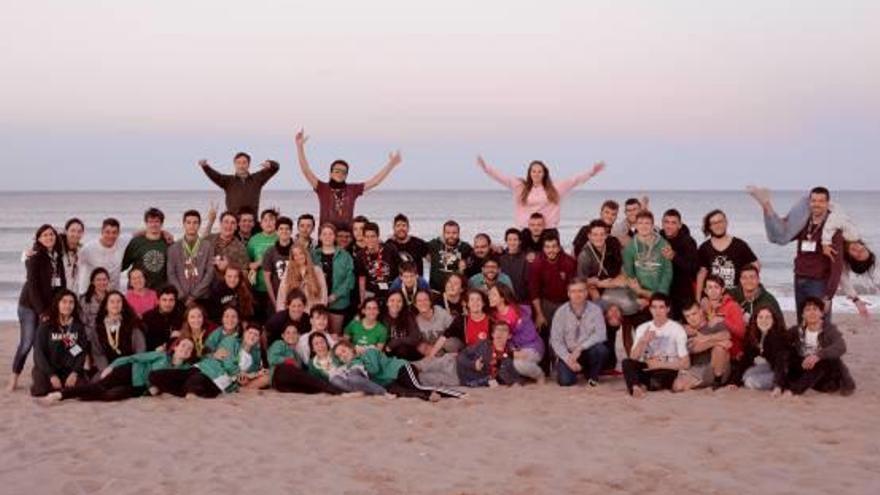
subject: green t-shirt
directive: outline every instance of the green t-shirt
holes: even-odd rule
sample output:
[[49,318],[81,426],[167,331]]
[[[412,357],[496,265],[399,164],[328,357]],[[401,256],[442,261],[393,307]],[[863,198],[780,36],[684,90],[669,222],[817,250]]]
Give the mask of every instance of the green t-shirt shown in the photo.
[[168,245],[163,237],[156,240],[151,240],[144,236],[140,236],[132,239],[127,246],[123,258],[123,269],[130,267],[141,269],[145,275],[147,287],[157,291],[165,286],[167,278],[166,270],[167,260],[167,251]]
[[366,346],[384,344],[388,341],[388,333],[387,329],[383,324],[376,322],[375,326],[370,329],[366,329],[360,320],[352,320],[345,329],[345,334],[349,336],[353,344],[357,346]]
[[[274,246],[277,241],[278,237],[276,233],[270,234],[266,234],[261,232],[251,237],[247,245],[247,252],[251,262],[260,262],[262,265],[262,259],[264,255],[270,248]],[[253,285],[255,290],[261,292],[267,292],[267,288],[263,276],[263,269],[259,267],[256,277],[256,283]]]

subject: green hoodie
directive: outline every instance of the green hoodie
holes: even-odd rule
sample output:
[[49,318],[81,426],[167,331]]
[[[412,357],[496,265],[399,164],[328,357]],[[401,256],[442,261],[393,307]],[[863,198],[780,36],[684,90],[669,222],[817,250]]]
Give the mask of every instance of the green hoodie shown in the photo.
[[653,292],[669,293],[669,289],[672,281],[673,271],[672,263],[662,255],[662,250],[670,244],[655,232],[655,243],[651,246],[645,244],[636,237],[626,247],[623,252],[623,270],[627,277],[636,278],[643,289]]
[[238,376],[240,372],[254,373],[260,369],[261,362],[259,345],[255,345],[250,351],[252,362],[251,366],[246,370],[241,370],[239,364],[239,354],[241,350],[241,344],[237,335],[231,335],[222,339],[217,350],[222,349],[229,351],[229,355],[221,361],[213,357],[213,354],[203,357],[196,366],[202,373],[213,381],[225,393],[235,392],[238,388]]
[[[347,309],[350,304],[350,295],[355,286],[355,270],[353,258],[347,251],[337,248],[332,261],[332,278],[330,286],[328,286],[328,295],[336,295],[336,300],[327,307],[332,310],[340,310]],[[315,248],[312,252],[312,258],[315,265],[320,267],[322,262],[322,252],[320,248]]]
[[767,307],[772,311],[777,321],[784,321],[784,316],[778,302],[775,297],[764,288],[762,283],[757,290],[758,294],[756,298],[752,301],[747,301],[744,295],[742,287],[738,286],[730,291],[731,297],[743,308],[745,322],[748,324],[760,308]]
[[170,368],[181,369],[187,369],[192,366],[185,363],[178,366],[172,366],[171,362],[172,360],[170,355],[163,351],[153,351],[134,354],[129,356],[121,357],[113,361],[110,365],[112,368],[116,368],[127,365],[132,365],[132,386],[136,388],[144,387],[148,387],[148,376],[153,371]]
[[[322,379],[329,382],[329,376],[326,370],[321,367],[317,364],[317,356],[313,355],[312,356],[308,364],[308,370],[312,375]],[[333,367],[339,367],[341,364],[335,356],[331,356],[331,362]]]
[[351,364],[362,364],[373,382],[385,387],[395,381],[401,368],[406,364],[406,360],[390,357],[384,353],[374,348],[368,348],[365,353],[359,356],[355,357]]
[[269,346],[267,353],[267,358],[270,369],[270,381],[274,376],[275,368],[289,359],[294,360],[298,366],[302,367],[302,363],[299,354],[295,351],[295,346],[291,346],[282,340],[280,339]]
[[224,334],[224,328],[220,326],[210,333],[204,343],[204,349],[206,349],[205,353],[209,353],[215,351],[218,347],[223,339],[230,336],[236,336],[238,335],[237,331],[231,334]]

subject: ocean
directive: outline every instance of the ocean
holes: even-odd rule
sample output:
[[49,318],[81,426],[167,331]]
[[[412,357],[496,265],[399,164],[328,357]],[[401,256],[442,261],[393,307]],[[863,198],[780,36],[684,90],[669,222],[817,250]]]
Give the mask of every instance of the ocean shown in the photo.
[[[184,210],[194,208],[206,213],[211,201],[223,205],[223,194],[219,191],[4,192],[0,200],[0,321],[17,320],[16,306],[25,272],[21,257],[22,250],[32,244],[34,232],[39,225],[47,222],[62,228],[66,219],[76,216],[86,223],[85,242],[97,238],[102,220],[111,215],[122,223],[124,233],[141,228],[143,211],[154,205],[166,213],[166,229],[176,235],[181,233],[181,215]],[[467,191],[390,191],[376,190],[359,199],[357,212],[379,223],[383,238],[390,235],[392,217],[401,211],[410,218],[413,234],[428,240],[440,235],[442,223],[449,219],[456,219],[462,227],[462,238],[470,241],[477,232],[485,232],[498,242],[513,220],[511,195],[505,190]],[[763,284],[778,297],[784,309],[793,309],[792,272],[794,245],[782,247],[770,244],[766,239],[760,207],[744,192],[726,191],[664,191],[649,193],[651,208],[658,216],[668,208],[678,208],[699,243],[704,239],[700,231],[703,214],[715,208],[722,208],[729,217],[731,234],[746,240],[761,260]],[[597,216],[600,205],[605,199],[614,199],[621,203],[628,197],[641,196],[645,192],[592,190],[588,186],[567,196],[563,205],[560,232],[564,244],[570,252],[572,239],[580,227]],[[876,192],[833,192],[832,201],[840,205],[854,220],[871,246],[880,246],[880,220],[874,216],[880,209],[880,195]],[[286,215],[294,217],[307,212],[317,214],[316,196],[310,191],[280,191],[268,190],[263,193],[261,207],[277,207]],[[786,212],[802,193],[798,192],[780,192],[773,194],[777,211]],[[843,297],[835,301],[836,311],[852,312],[855,308]],[[880,298],[874,295],[866,298],[877,308]]]

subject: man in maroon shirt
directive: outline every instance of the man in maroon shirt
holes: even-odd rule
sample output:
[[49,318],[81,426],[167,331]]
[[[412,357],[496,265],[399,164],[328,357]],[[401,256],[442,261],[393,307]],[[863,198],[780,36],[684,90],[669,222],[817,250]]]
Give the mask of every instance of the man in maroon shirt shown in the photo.
[[[817,187],[811,190],[809,199],[811,215],[808,222],[795,239],[797,243],[797,254],[794,261],[795,283],[795,293],[798,321],[801,322],[804,304],[808,297],[821,298],[825,304],[826,320],[830,322],[831,316],[832,299],[839,285],[843,267],[842,255],[837,255],[831,258],[824,254],[822,248],[822,231],[827,220],[829,212],[830,191],[824,187]],[[843,253],[843,237],[841,231],[836,231],[832,239],[831,245],[835,253]]]
[[329,182],[320,181],[309,165],[305,153],[305,144],[308,138],[301,129],[295,137],[299,162],[302,172],[309,184],[317,194],[319,201],[319,225],[329,222],[335,224],[337,228],[348,227],[352,220],[356,201],[359,196],[375,188],[384,181],[394,168],[402,162],[399,150],[391,153],[385,166],[373,177],[362,183],[346,183],[349,170],[349,164],[342,160],[336,160],[331,163]]
[[568,301],[567,289],[568,281],[575,276],[577,265],[576,260],[562,251],[558,237],[550,235],[544,238],[542,252],[529,267],[528,281],[529,287],[529,294],[534,310],[536,326],[546,335],[549,325],[557,308]]

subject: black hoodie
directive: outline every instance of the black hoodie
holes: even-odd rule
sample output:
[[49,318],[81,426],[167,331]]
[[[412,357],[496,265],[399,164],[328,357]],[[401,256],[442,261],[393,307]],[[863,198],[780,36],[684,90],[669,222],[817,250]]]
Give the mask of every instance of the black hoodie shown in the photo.
[[38,327],[34,347],[34,365],[36,369],[47,377],[56,376],[63,380],[72,372],[76,372],[80,376],[84,376],[84,366],[89,347],[84,327],[78,321],[74,321],[66,330],[60,327],[57,323],[45,322]]
[[682,225],[680,232],[673,238],[668,238],[661,229],[661,234],[676,254],[672,260],[673,270],[673,279],[670,288],[670,295],[672,299],[680,304],[693,299],[697,274],[699,270],[698,251],[696,242],[691,235],[687,225]]

